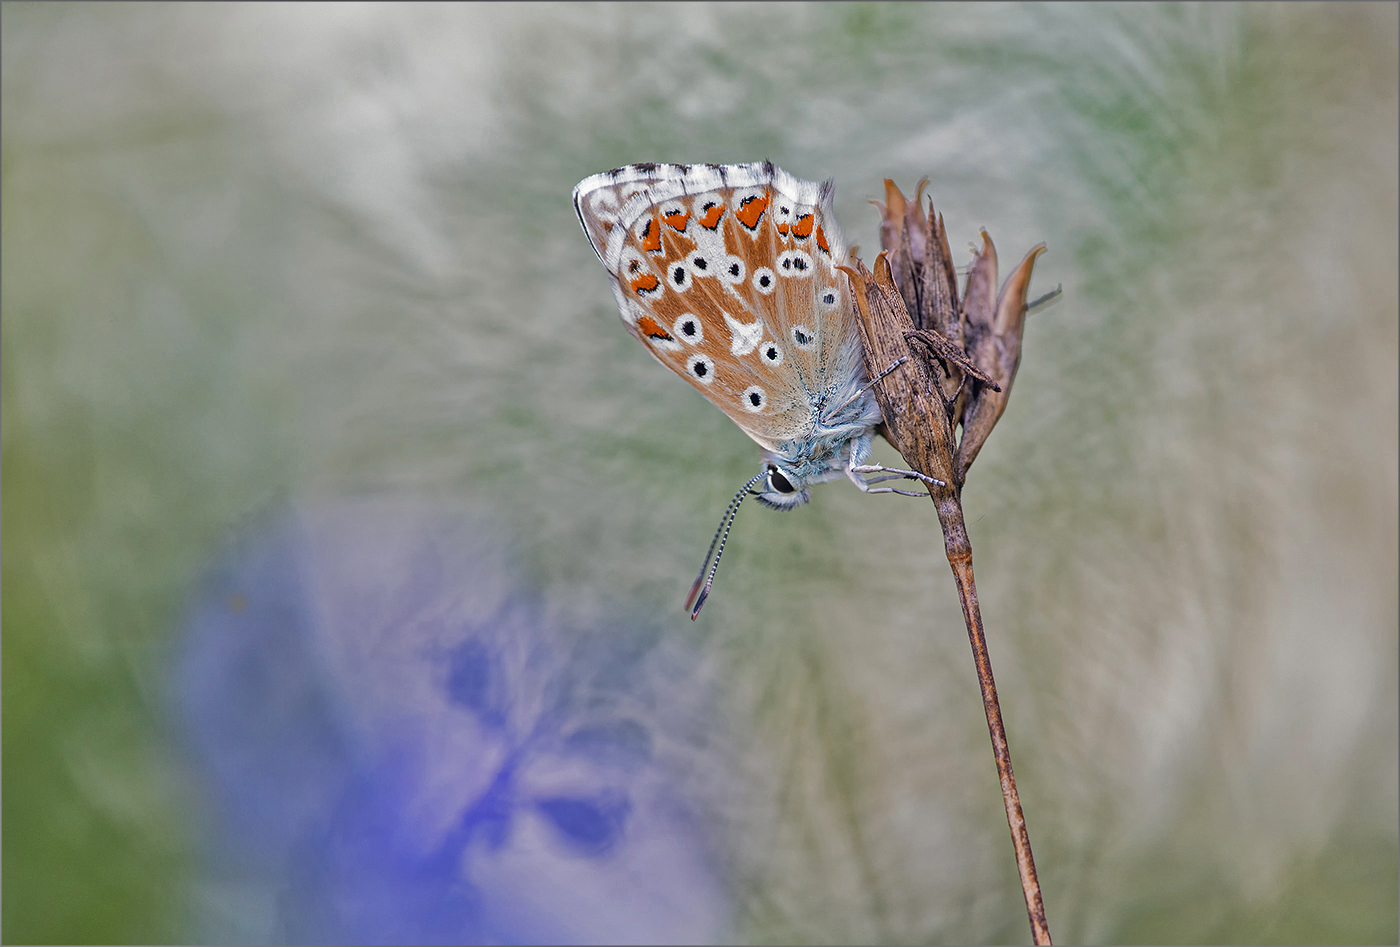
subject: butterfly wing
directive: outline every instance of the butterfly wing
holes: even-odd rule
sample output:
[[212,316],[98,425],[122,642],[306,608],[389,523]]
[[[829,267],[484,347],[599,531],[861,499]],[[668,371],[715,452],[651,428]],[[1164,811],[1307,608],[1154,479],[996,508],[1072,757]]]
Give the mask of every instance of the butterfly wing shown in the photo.
[[768,163],[741,165],[634,165],[590,177],[574,189],[575,209],[594,249],[611,275],[621,316],[629,331],[661,362],[688,381],[764,448],[781,452],[787,444],[813,435],[821,406],[854,386],[864,371],[850,288],[835,267],[846,262],[847,248],[832,212],[832,185],[801,181]]

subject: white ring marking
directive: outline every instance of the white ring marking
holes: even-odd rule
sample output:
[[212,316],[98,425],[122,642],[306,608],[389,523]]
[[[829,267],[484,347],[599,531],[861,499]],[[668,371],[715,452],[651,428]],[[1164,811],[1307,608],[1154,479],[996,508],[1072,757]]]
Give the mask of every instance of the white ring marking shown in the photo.
[[[697,315],[686,313],[676,319],[673,325],[673,336],[691,345],[700,345],[704,340],[703,325]],[[685,331],[688,326],[692,332]]]

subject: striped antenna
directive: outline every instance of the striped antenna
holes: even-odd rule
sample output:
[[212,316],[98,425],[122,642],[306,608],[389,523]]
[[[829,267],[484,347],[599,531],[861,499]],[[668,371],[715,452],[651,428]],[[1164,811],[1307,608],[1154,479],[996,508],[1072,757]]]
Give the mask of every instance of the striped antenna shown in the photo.
[[690,610],[692,622],[696,619],[710,591],[726,541],[739,507],[743,500],[749,495],[754,484],[763,478],[764,473],[760,472],[747,482],[733,498],[727,508],[710,546],[701,569],[686,599],[685,607]]

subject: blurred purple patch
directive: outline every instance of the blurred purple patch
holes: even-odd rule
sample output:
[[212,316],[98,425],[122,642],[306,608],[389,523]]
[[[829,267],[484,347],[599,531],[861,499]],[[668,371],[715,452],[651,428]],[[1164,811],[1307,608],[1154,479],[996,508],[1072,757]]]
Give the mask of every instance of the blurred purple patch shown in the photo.
[[295,512],[230,547],[204,584],[193,607],[179,679],[179,707],[209,793],[210,829],[202,914],[210,939],[377,943],[710,942],[726,938],[730,907],[704,825],[675,774],[691,769],[711,722],[690,655],[661,643],[653,630],[621,623],[602,629],[562,629],[547,621],[504,557],[502,537],[479,522],[420,507],[369,500]]

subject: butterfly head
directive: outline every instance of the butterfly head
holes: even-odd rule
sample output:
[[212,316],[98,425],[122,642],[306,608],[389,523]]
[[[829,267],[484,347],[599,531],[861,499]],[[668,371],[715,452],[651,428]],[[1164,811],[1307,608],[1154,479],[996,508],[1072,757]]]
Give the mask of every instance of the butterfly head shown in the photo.
[[788,510],[804,504],[810,500],[810,492],[807,488],[805,479],[790,468],[784,468],[770,461],[765,463],[760,487],[752,491],[759,503],[768,508],[779,510]]

